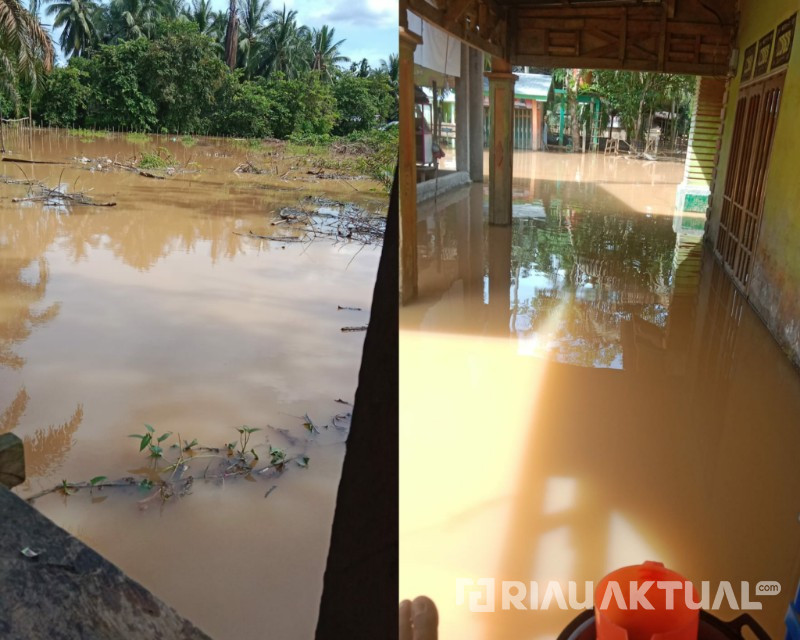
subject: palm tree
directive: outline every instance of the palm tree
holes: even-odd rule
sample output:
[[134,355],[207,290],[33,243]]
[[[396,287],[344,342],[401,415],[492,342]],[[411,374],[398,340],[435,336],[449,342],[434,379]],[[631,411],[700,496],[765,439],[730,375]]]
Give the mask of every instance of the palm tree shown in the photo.
[[395,89],[398,85],[399,73],[399,56],[396,54],[390,54],[388,60],[381,60],[379,69],[380,73],[384,73],[389,79],[391,84]]
[[242,0],[238,10],[239,14],[239,40],[238,45],[240,65],[246,70],[250,70],[252,60],[256,59],[257,48],[263,42],[266,30],[267,13],[271,0]]
[[231,71],[235,69],[237,60],[238,38],[238,32],[239,32],[236,0],[230,0],[228,15],[227,26],[225,36],[225,59]]
[[289,78],[297,77],[303,69],[308,68],[308,61],[311,57],[311,34],[307,27],[297,25],[296,20],[297,11],[293,10],[287,10],[285,4],[282,11],[274,11],[270,17],[270,22],[266,32],[266,39],[264,49],[258,70],[266,75],[274,71],[282,72]]
[[338,63],[343,62],[349,62],[349,58],[339,54],[339,47],[345,42],[344,38],[335,43],[335,28],[331,28],[324,24],[320,30],[314,29],[312,33],[312,47],[313,57],[311,68],[320,72],[321,76],[331,80],[331,73]]
[[[0,0],[0,88],[18,105],[19,97],[17,86],[20,79],[24,80],[35,86],[40,73],[49,71],[53,66],[54,52],[50,36],[33,14],[26,10],[19,0]],[[2,133],[2,112],[0,109],[0,148],[5,151]]]
[[186,7],[184,0],[159,0],[158,5],[158,9],[159,17],[168,19],[169,20],[176,20],[182,17],[185,13]]
[[112,0],[103,11],[108,32],[104,34],[103,40],[107,42],[116,42],[120,40],[132,40],[143,36],[152,37],[157,23],[162,16],[164,6],[161,0]]
[[356,76],[362,78],[369,77],[370,73],[370,69],[368,59],[364,58],[359,62],[353,62],[350,67],[350,72]]
[[216,15],[212,8],[210,0],[192,0],[191,7],[185,8],[183,13],[186,18],[197,25],[200,32],[206,35],[211,35],[213,31]]
[[62,0],[53,3],[47,9],[47,14],[55,17],[53,23],[53,29],[62,28],[60,43],[62,51],[68,56],[85,56],[96,39],[96,31],[93,18],[98,9],[98,5],[92,0]]
[[211,25],[209,33],[219,45],[224,45],[226,31],[228,18],[228,14],[226,10],[217,10],[212,13],[211,18]]

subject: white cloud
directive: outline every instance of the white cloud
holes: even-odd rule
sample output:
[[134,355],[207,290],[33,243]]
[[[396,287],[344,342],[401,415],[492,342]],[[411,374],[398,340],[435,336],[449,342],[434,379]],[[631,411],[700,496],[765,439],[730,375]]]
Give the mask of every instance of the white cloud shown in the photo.
[[383,28],[397,27],[398,21],[398,2],[394,0],[334,0],[318,5],[312,12],[315,18],[334,23]]

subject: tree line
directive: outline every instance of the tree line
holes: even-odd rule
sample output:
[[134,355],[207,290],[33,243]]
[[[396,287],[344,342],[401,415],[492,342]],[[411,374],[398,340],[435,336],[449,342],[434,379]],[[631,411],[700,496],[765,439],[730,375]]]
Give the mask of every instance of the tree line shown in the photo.
[[[0,74],[3,78],[0,101],[3,113],[24,114],[26,105],[35,120],[47,125],[163,132],[286,138],[291,136],[321,138],[368,130],[397,119],[397,56],[391,55],[375,69],[365,60],[352,62],[341,53],[344,40],[336,40],[335,29],[326,25],[314,30],[298,23],[295,10],[270,10],[269,0],[232,0],[228,11],[212,11],[209,0],[193,0],[190,6],[183,0],[55,0],[49,3],[31,0],[27,9],[17,0],[0,0]],[[52,28],[61,30],[59,45],[68,63],[54,68],[54,48],[50,35],[38,18],[42,13],[53,19]]]
[[[599,125],[611,134],[613,119],[618,118],[622,129],[626,130],[628,143],[635,148],[643,147],[648,130],[653,126],[654,119],[659,112],[667,114],[665,129],[661,133],[663,143],[674,150],[680,137],[688,134],[693,106],[696,77],[676,74],[607,70],[567,69],[554,69],[553,74],[554,87],[564,88],[567,111],[567,125],[571,135],[575,132],[577,140],[582,130],[591,131],[593,126],[589,109],[581,109],[577,98],[581,94],[597,96],[600,100]],[[559,100],[551,98],[549,105],[556,121],[556,105]],[[573,150],[578,151],[580,145],[573,145]]]

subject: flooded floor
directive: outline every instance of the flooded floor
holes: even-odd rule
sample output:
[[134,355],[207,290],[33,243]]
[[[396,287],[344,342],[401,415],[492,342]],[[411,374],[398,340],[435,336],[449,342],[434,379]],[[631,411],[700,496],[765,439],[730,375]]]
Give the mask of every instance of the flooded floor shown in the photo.
[[[193,463],[194,485],[190,496],[138,503],[153,492],[105,489],[65,496],[53,493],[35,501],[38,509],[111,560],[216,639],[313,638],[347,429],[346,415],[333,426],[332,417],[349,412],[355,391],[364,333],[341,328],[366,325],[381,246],[319,238],[309,243],[268,241],[252,235],[290,234],[270,222],[285,207],[308,206],[307,195],[352,202],[372,212],[384,211],[388,198],[376,184],[365,181],[301,181],[232,171],[254,154],[227,141],[201,140],[186,147],[180,140],[153,137],[142,147],[119,138],[85,141],[44,131],[36,134],[31,150],[20,140],[5,140],[13,157],[62,162],[66,165],[1,163],[3,181],[32,180],[72,193],[80,191],[98,202],[117,202],[112,208],[32,201],[30,185],[0,183],[0,432],[12,430],[25,440],[28,481],[15,491],[25,498],[64,480],[76,482],[103,475],[111,479],[148,472],[147,460],[130,434],[145,433],[144,423],[176,437],[217,448],[239,440],[236,426],[260,428],[249,441],[261,454],[271,446],[309,458],[308,468],[292,465],[279,477],[202,482],[205,464]],[[187,171],[160,180],[70,159],[129,158],[147,148],[165,147]],[[308,431],[306,415],[318,426],[318,433]]]
[[[581,599],[585,580],[597,582],[612,569],[649,560],[659,561],[696,582],[711,581],[712,599],[721,580],[733,583],[738,601],[740,581],[778,580],[782,594],[755,598],[764,608],[751,612],[774,639],[785,635],[782,619],[800,578],[800,468],[795,461],[800,445],[800,377],[758,318],[699,241],[703,217],[673,217],[672,208],[682,165],[588,155],[529,153],[515,155],[514,221],[510,229],[487,226],[485,184],[462,189],[420,207],[418,229],[420,299],[401,310],[400,363],[400,598],[427,594],[439,605],[441,637],[489,640],[554,638],[578,612],[558,610],[501,610],[500,580],[538,581],[541,596],[548,581],[577,581]],[[460,606],[455,598],[458,578],[472,580],[486,602],[480,578],[495,579],[494,613],[469,612],[468,592]],[[739,614],[725,603],[715,614],[727,620]]]

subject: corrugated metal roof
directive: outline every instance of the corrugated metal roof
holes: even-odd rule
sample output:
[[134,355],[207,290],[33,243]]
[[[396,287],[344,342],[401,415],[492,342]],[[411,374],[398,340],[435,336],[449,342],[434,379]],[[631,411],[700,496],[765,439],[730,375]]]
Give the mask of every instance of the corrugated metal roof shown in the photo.
[[[515,97],[523,99],[532,99],[543,102],[546,101],[552,82],[552,76],[544,74],[534,74],[520,73],[514,72],[519,77],[514,86]],[[488,94],[488,78],[484,77],[484,94]]]

